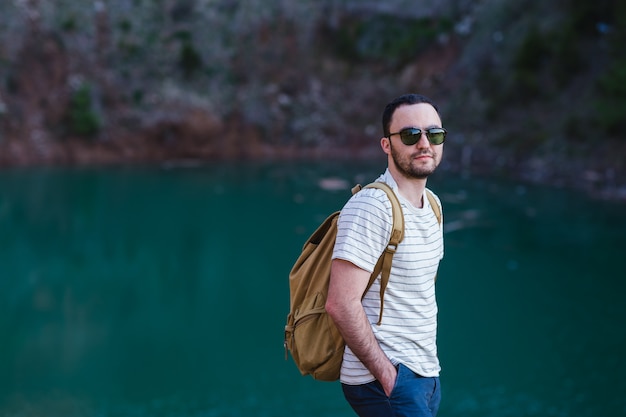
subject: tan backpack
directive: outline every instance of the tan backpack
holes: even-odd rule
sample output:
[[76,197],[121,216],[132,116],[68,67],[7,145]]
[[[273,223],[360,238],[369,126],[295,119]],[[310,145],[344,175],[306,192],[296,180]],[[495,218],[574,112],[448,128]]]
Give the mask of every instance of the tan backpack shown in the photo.
[[[284,344],[286,360],[289,351],[302,375],[310,374],[314,379],[325,381],[333,381],[339,378],[345,343],[334,323],[325,310],[330,274],[331,260],[337,232],[337,221],[340,211],[330,215],[307,240],[289,275],[290,299],[290,310],[285,328]],[[381,323],[383,311],[383,298],[390,274],[392,259],[397,247],[404,237],[404,219],[400,203],[390,186],[381,182],[373,182],[364,188],[376,188],[384,190],[392,204],[393,225],[389,243],[377,262],[363,296],[369,289],[377,277],[381,273],[381,285],[380,290],[381,304],[378,325]],[[431,193],[427,191],[427,196],[439,222],[441,222],[439,208]],[[362,186],[358,185],[352,189],[353,195],[361,190]]]

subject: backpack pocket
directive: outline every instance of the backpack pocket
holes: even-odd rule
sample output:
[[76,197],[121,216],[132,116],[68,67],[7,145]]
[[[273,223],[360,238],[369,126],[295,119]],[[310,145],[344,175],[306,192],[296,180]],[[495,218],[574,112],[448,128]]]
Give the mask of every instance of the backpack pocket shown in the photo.
[[306,298],[300,307],[294,311],[292,338],[290,349],[295,362],[303,375],[310,374],[316,379],[330,381],[338,379],[345,345],[344,341],[334,323],[325,310],[325,296],[321,293],[315,293]]

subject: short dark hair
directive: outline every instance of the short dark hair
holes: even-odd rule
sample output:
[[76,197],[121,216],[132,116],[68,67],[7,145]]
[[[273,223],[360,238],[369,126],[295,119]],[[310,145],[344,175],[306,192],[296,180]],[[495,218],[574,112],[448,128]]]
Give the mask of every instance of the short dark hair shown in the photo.
[[405,105],[410,105],[422,103],[427,103],[434,107],[437,112],[440,112],[437,106],[432,100],[425,96],[418,94],[405,94],[396,98],[387,104],[384,110],[382,117],[382,124],[384,137],[388,137],[390,133],[389,129],[391,121],[393,114],[398,107]]

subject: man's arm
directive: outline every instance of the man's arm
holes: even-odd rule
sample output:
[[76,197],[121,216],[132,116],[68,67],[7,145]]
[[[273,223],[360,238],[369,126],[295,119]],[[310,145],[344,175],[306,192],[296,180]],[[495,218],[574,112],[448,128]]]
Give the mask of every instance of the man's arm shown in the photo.
[[388,397],[394,386],[397,373],[396,369],[383,352],[374,336],[369,322],[362,307],[361,298],[369,280],[370,274],[364,270],[347,261],[336,259],[332,261],[331,272],[326,310],[335,323],[346,343],[354,353],[382,385]]

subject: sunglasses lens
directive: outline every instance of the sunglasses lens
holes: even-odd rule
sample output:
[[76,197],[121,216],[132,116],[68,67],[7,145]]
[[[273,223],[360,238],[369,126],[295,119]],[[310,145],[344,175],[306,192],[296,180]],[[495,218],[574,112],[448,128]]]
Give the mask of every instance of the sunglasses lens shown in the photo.
[[406,145],[413,145],[415,144],[420,140],[422,132],[420,129],[412,128],[408,129],[406,129],[399,132],[402,143]]
[[441,144],[445,141],[446,132],[444,129],[440,128],[431,128],[433,129],[428,129],[427,134],[428,139],[432,144],[437,145]]

